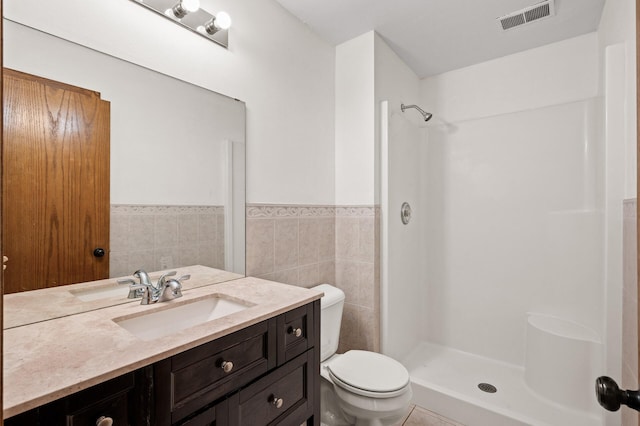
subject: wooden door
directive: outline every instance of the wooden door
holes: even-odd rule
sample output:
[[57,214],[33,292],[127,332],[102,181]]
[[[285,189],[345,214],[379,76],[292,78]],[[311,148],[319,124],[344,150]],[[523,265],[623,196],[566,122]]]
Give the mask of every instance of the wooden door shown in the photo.
[[[2,99],[3,77],[3,33],[2,20],[0,20],[0,99]],[[3,424],[3,374],[0,374],[0,424]],[[1,148],[4,142],[3,139],[2,124],[0,121],[0,186],[2,183],[2,173]],[[3,336],[0,334],[0,371],[4,371],[3,366],[3,361],[2,357],[3,351]],[[4,293],[4,275],[1,268],[0,271],[0,296]],[[2,254],[3,238],[1,227],[0,228],[0,255]],[[4,328],[3,316],[0,316],[0,333]],[[3,16],[3,2],[0,0],[0,16]],[[0,312],[3,312],[3,297],[0,298]],[[2,194],[0,190],[0,222],[1,220],[1,214]],[[4,266],[4,257],[2,263]]]
[[[2,218],[3,254],[9,258],[4,277],[4,292],[10,293],[94,280],[108,277],[109,233],[109,174],[110,103],[100,99],[99,93],[16,71],[5,69],[3,85],[4,93],[3,123]],[[104,250],[103,257],[96,257],[93,252],[97,247]]]
[[[636,0],[636,81],[637,85],[636,92],[637,120],[636,124],[637,128],[636,143],[636,166],[637,170],[636,185],[637,186],[636,203],[640,200],[640,0]],[[638,209],[636,222],[637,226],[637,261],[638,281],[637,306],[639,307],[637,311],[638,355],[638,361],[640,366],[640,213],[640,209]],[[638,369],[638,380],[640,383],[640,369]],[[640,414],[637,416],[639,424],[640,422]]]

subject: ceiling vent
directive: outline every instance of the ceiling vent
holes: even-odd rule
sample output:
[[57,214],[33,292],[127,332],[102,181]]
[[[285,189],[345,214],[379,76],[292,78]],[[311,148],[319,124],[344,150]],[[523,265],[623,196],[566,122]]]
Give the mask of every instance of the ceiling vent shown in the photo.
[[554,0],[547,0],[500,17],[497,20],[501,28],[506,31],[532,22],[541,20],[555,15],[555,7]]

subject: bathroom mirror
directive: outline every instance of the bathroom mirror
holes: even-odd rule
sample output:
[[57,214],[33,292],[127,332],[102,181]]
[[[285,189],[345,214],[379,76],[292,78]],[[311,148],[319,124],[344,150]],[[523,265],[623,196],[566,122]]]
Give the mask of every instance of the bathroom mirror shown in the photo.
[[[4,67],[101,93],[102,99],[110,102],[110,229],[109,277],[126,276],[141,268],[150,271],[166,270],[189,265],[201,265],[220,269],[219,282],[244,276],[245,160],[245,106],[242,102],[56,37],[29,27],[4,19]],[[122,300],[107,299],[86,304],[88,310],[129,302],[125,293]],[[60,316],[60,312],[33,316],[32,322]],[[69,314],[84,311],[80,303],[69,310]],[[7,319],[5,309],[5,327],[23,325]],[[8,267],[11,268],[11,253],[6,253],[9,257]],[[20,236],[4,235],[5,240]]]

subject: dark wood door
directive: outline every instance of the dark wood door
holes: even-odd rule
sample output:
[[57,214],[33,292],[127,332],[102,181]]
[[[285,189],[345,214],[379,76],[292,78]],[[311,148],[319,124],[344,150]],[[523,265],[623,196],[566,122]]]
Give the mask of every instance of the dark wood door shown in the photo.
[[[10,293],[107,278],[109,269],[109,181],[110,103],[100,99],[99,93],[24,73],[4,69],[4,93],[3,128],[2,216],[3,254],[9,258],[4,276],[4,292]],[[103,257],[96,257],[93,251],[98,248],[104,250]]]

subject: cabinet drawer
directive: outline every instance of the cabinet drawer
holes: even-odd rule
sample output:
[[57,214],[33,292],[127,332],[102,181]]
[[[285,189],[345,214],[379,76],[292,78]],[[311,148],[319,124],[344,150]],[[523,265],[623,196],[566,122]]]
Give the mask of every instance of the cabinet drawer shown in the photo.
[[112,418],[114,425],[126,425],[130,424],[128,416],[128,395],[124,393],[88,406],[76,412],[67,415],[67,426],[77,426],[96,425],[99,418],[104,417]]
[[228,405],[226,400],[224,400],[211,407],[205,409],[201,412],[179,423],[179,426],[219,426],[228,424]]
[[313,315],[313,303],[297,308],[278,317],[278,365],[284,363],[307,351],[313,344],[314,340]]
[[313,351],[309,351],[291,361],[244,389],[230,397],[229,403],[231,424],[240,426],[273,425],[277,424],[286,425],[299,425],[313,414],[313,402],[311,398],[314,378],[313,373]]
[[276,360],[275,345],[276,341],[275,330],[275,320],[269,320],[175,356],[171,358],[170,377],[172,422],[179,420],[246,384],[275,367]]
[[79,426],[96,425],[97,421],[100,417],[108,417],[112,419],[114,425],[127,425],[134,424],[130,421],[129,414],[129,402],[127,393],[123,393],[103,398],[98,401],[87,401],[83,408],[71,412],[67,411],[64,402],[50,404],[10,418],[4,421],[4,426]]

